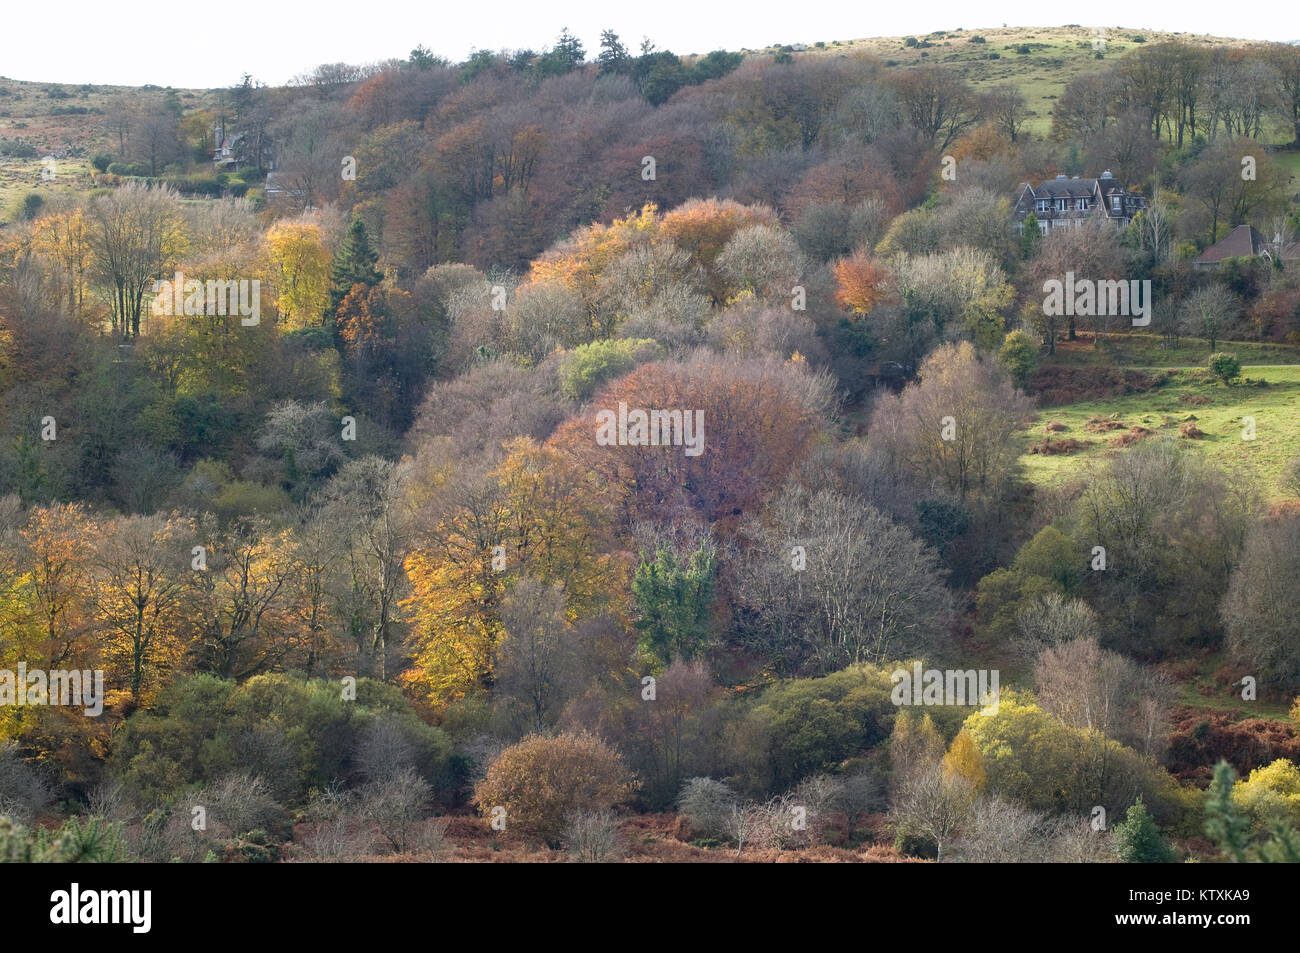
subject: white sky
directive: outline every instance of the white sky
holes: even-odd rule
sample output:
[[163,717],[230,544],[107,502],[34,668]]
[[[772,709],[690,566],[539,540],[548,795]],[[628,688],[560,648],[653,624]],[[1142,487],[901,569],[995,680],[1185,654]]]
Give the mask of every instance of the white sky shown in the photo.
[[1300,4],[1287,0],[1225,4],[1199,0],[1129,0],[1113,4],[1045,4],[1038,0],[1005,0],[992,8],[961,0],[874,4],[835,0],[571,0],[553,5],[540,0],[439,3],[417,0],[273,0],[265,3],[188,3],[177,0],[133,0],[125,4],[106,4],[99,0],[66,0],[51,6],[40,0],[13,0],[0,18],[0,75],[21,80],[189,87],[231,85],[245,72],[273,86],[324,62],[368,62],[406,55],[419,42],[451,60],[463,60],[472,49],[544,48],[568,25],[594,56],[602,28],[611,27],[634,52],[643,36],[680,54],[798,42],[921,34],[940,29],[1076,24],[1200,33],[1263,40],[1300,40]]

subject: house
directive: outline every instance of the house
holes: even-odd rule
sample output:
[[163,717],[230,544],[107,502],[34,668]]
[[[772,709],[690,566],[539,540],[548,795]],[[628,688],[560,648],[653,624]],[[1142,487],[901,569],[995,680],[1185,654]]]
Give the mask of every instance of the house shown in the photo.
[[280,201],[291,201],[299,205],[305,204],[308,192],[286,173],[278,172],[268,172],[265,181],[265,196],[268,203]]
[[[246,143],[246,135],[242,132],[228,132],[223,123],[217,122],[213,128],[213,140],[215,144],[212,160],[216,171],[230,171],[243,164],[253,164],[255,158],[254,151]],[[268,137],[263,137],[261,148],[262,157],[261,169],[276,169],[274,148]]]
[[1222,239],[1204,250],[1194,263],[1197,267],[1214,268],[1227,259],[1251,257],[1261,257],[1271,262],[1279,258],[1282,262],[1300,260],[1300,242],[1283,242],[1279,236],[1270,242],[1253,226],[1243,224],[1238,226]]
[[1146,198],[1139,193],[1129,191],[1119,184],[1108,169],[1098,178],[1083,179],[1062,174],[1035,187],[1029,183],[1021,183],[1014,213],[1020,228],[1031,211],[1034,215],[1043,234],[1053,229],[1079,227],[1094,214],[1103,214],[1118,227],[1126,227],[1138,213],[1146,208]]

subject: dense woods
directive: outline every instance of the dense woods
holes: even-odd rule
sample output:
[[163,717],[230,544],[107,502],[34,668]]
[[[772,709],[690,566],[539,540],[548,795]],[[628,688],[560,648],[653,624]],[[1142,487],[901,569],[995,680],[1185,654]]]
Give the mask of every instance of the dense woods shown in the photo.
[[[591,52],[566,30],[546,51],[484,52],[451,64],[424,48],[374,66],[324,65],[281,88],[244,81],[194,98],[147,88],[110,100],[91,133],[89,189],[33,191],[0,240],[0,671],[0,816],[0,857],[258,861],[559,854],[585,861],[644,857],[622,828],[638,815],[666,845],[657,859],[769,858],[790,850],[828,859],[1073,862],[1300,858],[1300,432],[1291,365],[1300,364],[1296,155],[1300,145],[1300,46],[1161,40],[1086,62],[1036,127],[1016,84],[974,85],[959,67],[827,49],[682,56],[606,33]],[[1146,208],[1119,227],[1102,213],[1045,233],[1015,213],[1021,187],[1106,171]],[[1149,329],[1114,314],[1047,314],[1043,283],[1066,275],[1149,284],[1155,312]],[[897,671],[1000,672],[998,697],[897,702]],[[11,673],[102,671],[103,713],[37,700]],[[1195,259],[1244,224],[1264,242],[1209,268]],[[615,446],[596,439],[601,411],[622,417]],[[41,827],[72,831],[52,849]],[[652,423],[638,446],[635,413]]]

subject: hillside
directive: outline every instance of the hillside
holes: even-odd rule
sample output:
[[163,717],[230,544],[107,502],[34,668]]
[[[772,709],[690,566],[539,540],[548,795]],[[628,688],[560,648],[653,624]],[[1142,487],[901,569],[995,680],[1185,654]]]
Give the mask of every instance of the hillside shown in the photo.
[[0,859],[255,863],[310,861],[1144,863],[1300,860],[1300,185],[1300,47],[1170,34],[1068,27],[981,30],[682,55],[605,31],[592,51],[566,27],[542,50],[474,51],[455,63],[422,46],[382,63],[323,63],[281,88],[243,76],[213,91],[0,81],[0,636]]

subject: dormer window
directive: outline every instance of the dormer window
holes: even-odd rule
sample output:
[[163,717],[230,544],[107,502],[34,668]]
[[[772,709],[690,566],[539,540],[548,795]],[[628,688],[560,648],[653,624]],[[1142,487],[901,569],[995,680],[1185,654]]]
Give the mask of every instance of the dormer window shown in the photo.
[[1119,212],[1122,208],[1122,196],[1118,195],[1112,196],[1112,209]]
[[1044,199],[1039,199],[1036,204],[1036,209],[1038,212],[1047,213],[1050,209],[1050,200]]

